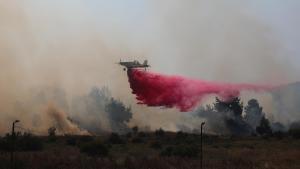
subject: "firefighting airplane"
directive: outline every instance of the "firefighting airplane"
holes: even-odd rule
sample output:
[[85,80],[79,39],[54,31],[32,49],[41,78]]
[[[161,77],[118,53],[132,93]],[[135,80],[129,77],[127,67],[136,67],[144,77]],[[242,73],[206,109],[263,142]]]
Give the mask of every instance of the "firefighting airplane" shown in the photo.
[[126,71],[126,69],[128,70],[133,69],[144,68],[146,71],[146,67],[147,68],[151,66],[149,65],[147,60],[144,60],[143,64],[142,64],[138,61],[136,60],[128,62],[122,62],[120,59],[120,62],[118,64],[125,67],[123,70]]

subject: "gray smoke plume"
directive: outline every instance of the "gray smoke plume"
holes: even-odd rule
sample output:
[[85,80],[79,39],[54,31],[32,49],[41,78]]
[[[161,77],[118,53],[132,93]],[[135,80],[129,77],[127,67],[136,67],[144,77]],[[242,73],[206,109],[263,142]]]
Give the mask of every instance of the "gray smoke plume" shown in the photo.
[[277,90],[272,93],[273,99],[274,111],[273,113],[274,119],[279,120],[286,125],[289,125],[294,122],[300,120],[300,82],[296,82],[298,83],[294,83],[287,85],[283,86]]

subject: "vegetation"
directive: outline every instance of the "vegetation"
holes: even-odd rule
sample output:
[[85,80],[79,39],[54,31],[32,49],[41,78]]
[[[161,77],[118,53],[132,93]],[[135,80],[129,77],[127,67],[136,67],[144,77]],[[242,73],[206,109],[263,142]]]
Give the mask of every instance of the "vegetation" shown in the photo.
[[[190,134],[183,132],[174,133],[165,131],[162,138],[156,134],[161,132],[144,133],[144,137],[135,136],[129,138],[125,135],[113,134],[94,137],[92,136],[74,136],[70,135],[60,136],[56,136],[56,142],[48,142],[48,137],[37,137],[27,133],[17,135],[15,158],[16,168],[25,169],[31,169],[58,168],[65,169],[69,168],[76,169],[88,169],[99,168],[116,169],[120,168],[143,169],[159,169],[170,168],[179,169],[200,168],[199,160],[200,158],[200,136],[195,134]],[[203,150],[204,154],[203,158],[204,164],[204,168],[208,169],[217,168],[249,169],[256,168],[264,168],[295,169],[299,167],[300,163],[298,158],[300,155],[300,140],[295,138],[292,133],[282,133],[280,140],[274,132],[267,141],[260,136],[238,137],[228,137],[208,135],[204,135],[203,142]],[[0,168],[10,168],[10,150],[6,149],[11,136],[8,135],[0,139]],[[132,140],[136,137],[143,140],[141,143]],[[42,147],[36,148],[40,143],[42,143]],[[120,140],[122,140],[122,144],[118,144]]]
[[80,146],[80,152],[86,153],[87,155],[91,156],[106,157],[108,155],[109,151],[108,147],[101,142],[99,141],[91,141],[93,142],[84,143],[84,144]]
[[256,129],[257,133],[261,135],[267,136],[272,134],[272,130],[270,126],[269,120],[265,118],[265,117],[264,115],[261,119],[260,124]]

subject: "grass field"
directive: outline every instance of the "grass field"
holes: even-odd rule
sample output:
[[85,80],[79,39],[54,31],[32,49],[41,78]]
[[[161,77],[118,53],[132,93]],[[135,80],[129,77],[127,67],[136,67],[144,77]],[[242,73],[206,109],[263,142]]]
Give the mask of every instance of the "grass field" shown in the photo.
[[[200,168],[200,135],[187,134],[181,133],[165,133],[161,134],[153,133],[139,133],[121,136],[117,135],[118,134],[93,137],[91,136],[58,136],[54,138],[42,137],[38,137],[39,143],[42,143],[42,147],[34,148],[34,144],[27,143],[22,144],[33,146],[34,150],[18,150],[14,155],[14,168],[39,169],[92,169],[101,168],[114,169],[118,168],[135,169],[185,169]],[[300,139],[295,139],[289,136],[283,137],[232,137],[210,136],[204,135],[203,158],[203,168],[208,169],[293,169],[300,169]],[[10,155],[9,151],[2,150],[0,156],[0,168],[7,169],[12,167],[10,161]]]

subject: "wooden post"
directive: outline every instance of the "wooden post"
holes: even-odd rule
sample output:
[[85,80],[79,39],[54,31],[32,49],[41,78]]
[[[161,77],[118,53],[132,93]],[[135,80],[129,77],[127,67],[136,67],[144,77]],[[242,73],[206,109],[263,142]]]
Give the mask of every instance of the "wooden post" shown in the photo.
[[205,123],[206,122],[202,122],[201,125],[201,132],[200,145],[201,143],[200,152],[201,157],[200,160],[200,165],[201,169],[203,169],[203,127]]
[[11,169],[14,169],[15,167],[14,163],[14,159],[15,143],[15,137],[16,139],[15,130],[15,124],[19,122],[19,120],[15,120],[12,125],[11,141],[11,152],[10,157],[11,165]]

